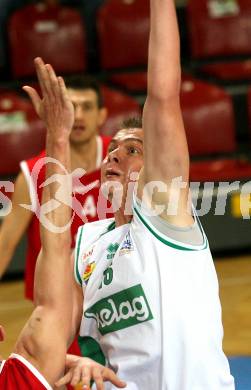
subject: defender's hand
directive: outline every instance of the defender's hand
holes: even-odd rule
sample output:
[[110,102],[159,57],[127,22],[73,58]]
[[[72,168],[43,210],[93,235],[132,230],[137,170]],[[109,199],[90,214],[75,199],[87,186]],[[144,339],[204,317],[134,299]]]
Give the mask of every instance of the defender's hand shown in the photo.
[[38,115],[44,122],[48,132],[58,140],[68,139],[70,133],[74,122],[74,107],[68,96],[64,81],[62,77],[57,77],[51,65],[49,64],[45,64],[41,58],[36,58],[34,61],[37,75],[42,94],[42,100],[35,89],[29,86],[24,86],[23,89],[29,96]]

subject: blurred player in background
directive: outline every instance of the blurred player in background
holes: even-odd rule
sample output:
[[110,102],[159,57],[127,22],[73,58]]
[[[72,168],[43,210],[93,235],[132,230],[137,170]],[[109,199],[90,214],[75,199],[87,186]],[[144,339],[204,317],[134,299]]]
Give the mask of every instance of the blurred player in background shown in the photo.
[[[74,107],[75,118],[70,137],[71,171],[81,168],[88,172],[81,177],[73,177],[73,187],[76,198],[82,207],[81,215],[75,213],[71,227],[72,241],[72,249],[75,245],[75,237],[79,226],[83,224],[85,220],[94,221],[98,219],[97,210],[97,205],[100,183],[100,165],[107,152],[107,147],[111,137],[99,136],[98,131],[105,121],[107,116],[107,111],[103,104],[103,100],[99,86],[94,79],[87,78],[75,78],[68,84],[68,93]],[[25,297],[33,301],[34,275],[36,262],[41,246],[38,215],[41,202],[42,188],[45,178],[45,167],[42,166],[36,179],[32,172],[41,158],[45,157],[45,150],[40,155],[25,162],[20,163],[22,170],[17,177],[12,198],[12,212],[6,216],[0,228],[0,278],[11,261],[13,253],[23,235],[27,230],[27,252],[25,270]],[[68,352],[80,356],[80,350],[76,338]],[[30,205],[31,202],[34,207],[32,211],[20,206],[22,204]]]
[[[77,188],[73,188],[76,193],[76,196],[83,208],[83,218],[76,214],[72,225],[72,248],[75,244],[75,238],[78,228],[87,217],[88,221],[93,221],[98,218],[96,206],[100,183],[100,165],[107,152],[107,148],[110,138],[98,135],[98,131],[105,121],[107,117],[107,111],[103,104],[103,100],[99,86],[94,79],[86,78],[75,78],[68,85],[68,92],[75,109],[75,119],[70,138],[71,158],[71,163],[72,171],[78,168],[83,168],[87,173],[80,179],[82,187],[77,179],[76,184]],[[26,230],[28,234],[28,239],[27,256],[25,270],[25,296],[29,299],[33,299],[34,273],[36,260],[41,246],[39,234],[39,221],[36,215],[31,211],[20,206],[21,204],[32,205],[36,211],[41,202],[42,184],[45,178],[45,170],[43,166],[38,175],[37,184],[31,176],[31,172],[36,165],[39,159],[45,157],[45,150],[40,155],[27,161],[21,163],[22,173],[21,171],[16,179],[14,192],[12,196],[12,211],[4,220],[0,228],[0,277],[3,275],[10,262],[15,249]]]

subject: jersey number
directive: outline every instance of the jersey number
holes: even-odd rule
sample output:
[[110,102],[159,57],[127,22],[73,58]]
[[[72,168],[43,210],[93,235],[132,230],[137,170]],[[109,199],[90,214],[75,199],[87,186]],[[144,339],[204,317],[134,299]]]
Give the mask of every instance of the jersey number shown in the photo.
[[100,289],[102,288],[103,284],[107,286],[108,285],[112,283],[113,277],[113,269],[110,267],[109,267],[104,271],[103,276],[103,280],[100,285],[99,288]]

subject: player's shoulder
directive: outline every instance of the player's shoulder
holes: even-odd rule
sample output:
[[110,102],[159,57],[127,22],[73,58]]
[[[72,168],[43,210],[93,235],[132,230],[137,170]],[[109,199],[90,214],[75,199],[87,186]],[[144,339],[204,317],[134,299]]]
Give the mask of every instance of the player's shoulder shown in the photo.
[[108,232],[114,229],[115,226],[115,222],[114,218],[108,218],[110,219],[105,219],[87,223],[79,227],[78,230],[76,241],[76,246],[77,252],[78,252],[80,248],[87,247],[98,240],[99,238]]
[[109,218],[105,219],[99,220],[88,223],[87,223],[79,227],[78,231],[78,238],[79,238],[80,234],[82,236],[91,235],[91,237],[96,237],[101,235],[114,228],[115,222],[114,218]]
[[135,224],[138,234],[145,234],[145,230],[152,234],[147,237],[152,237],[154,243],[158,243],[165,244],[165,246],[182,253],[189,253],[200,252],[205,249],[209,250],[207,238],[200,222],[194,210],[194,223],[189,226],[181,227],[173,224],[164,219],[160,216],[155,214],[157,212],[148,205],[134,196],[133,203],[133,227]]

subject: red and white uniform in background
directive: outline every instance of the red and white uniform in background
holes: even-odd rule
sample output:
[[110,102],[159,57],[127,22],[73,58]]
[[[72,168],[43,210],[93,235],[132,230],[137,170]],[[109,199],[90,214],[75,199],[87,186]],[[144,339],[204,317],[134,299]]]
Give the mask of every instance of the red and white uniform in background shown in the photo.
[[39,372],[36,368],[23,357],[19,355],[15,354],[11,354],[9,358],[0,365],[0,389],[5,390],[18,390],[16,389],[25,390],[29,390],[33,389],[40,390],[52,390],[52,388],[43,376]]
[[[83,220],[76,213],[71,227],[72,237],[72,248],[75,248],[75,240],[77,232],[79,226],[83,225],[85,216],[88,220],[90,222],[98,220],[97,210],[97,206],[100,184],[100,166],[102,161],[106,155],[108,147],[111,137],[97,136],[97,156],[96,165],[97,169],[94,171],[86,174],[80,179],[82,186],[88,186],[89,190],[83,194],[76,192],[82,189],[74,188],[76,199],[80,202],[83,208]],[[39,220],[35,214],[34,215],[28,229],[28,244],[25,271],[25,294],[26,298],[33,300],[34,275],[37,256],[38,256],[41,246],[39,224]],[[38,160],[45,157],[45,151],[42,151],[41,154],[29,160],[21,162],[21,168],[26,178],[29,187],[32,204],[36,207],[38,202],[41,204],[42,189],[41,184],[43,184],[45,180],[45,166],[43,165],[39,173],[37,180],[37,185],[31,178],[31,173]]]

